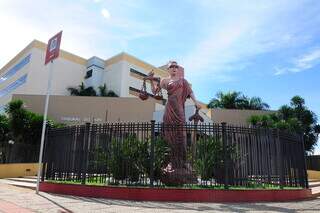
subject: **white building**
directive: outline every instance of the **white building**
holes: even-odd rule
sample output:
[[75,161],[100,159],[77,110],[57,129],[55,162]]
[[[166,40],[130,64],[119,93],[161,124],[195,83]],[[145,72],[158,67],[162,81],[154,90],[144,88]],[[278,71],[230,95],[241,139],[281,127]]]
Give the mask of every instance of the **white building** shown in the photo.
[[[166,70],[154,66],[126,53],[121,53],[105,60],[95,56],[86,59],[60,49],[60,55],[54,62],[51,92],[52,95],[69,96],[68,87],[76,87],[83,82],[86,87],[92,86],[97,90],[99,86],[106,84],[108,90],[112,90],[120,97],[126,98],[131,97],[137,97],[141,88],[143,77],[153,70],[155,76],[163,78],[169,76]],[[13,94],[26,95],[46,95],[49,66],[44,65],[45,58],[46,44],[40,41],[34,40],[25,48],[19,53],[0,70],[0,109],[3,110],[4,106],[11,100]],[[164,104],[167,98],[167,94],[163,92],[164,100],[153,100],[156,102],[154,111],[159,111],[164,110]],[[147,91],[151,93],[150,84],[147,84]],[[192,101],[187,101],[186,105],[191,105]]]

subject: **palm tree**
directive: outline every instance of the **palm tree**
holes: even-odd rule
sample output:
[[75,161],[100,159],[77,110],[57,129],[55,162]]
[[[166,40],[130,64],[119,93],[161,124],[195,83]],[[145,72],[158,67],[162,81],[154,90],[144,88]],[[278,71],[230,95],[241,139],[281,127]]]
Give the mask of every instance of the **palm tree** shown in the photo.
[[114,91],[110,90],[109,90],[106,96],[109,97],[119,97]]
[[111,90],[107,90],[107,87],[105,83],[103,86],[98,86],[99,91],[98,95],[97,93],[93,87],[85,87],[83,82],[76,88],[72,87],[68,87],[67,89],[70,93],[70,95],[75,96],[93,96],[110,97],[119,97],[115,92]]
[[268,109],[269,105],[268,104],[263,102],[261,98],[257,97],[254,97],[250,98],[244,95],[240,92],[233,91],[231,92],[224,93],[220,91],[216,94],[216,98],[214,98],[209,102],[208,107],[209,108],[215,108],[236,109],[246,109],[257,110]]
[[105,83],[103,86],[100,86],[98,87],[100,96],[105,97],[107,96],[107,88]]
[[208,107],[209,108],[217,108],[234,109],[238,109],[239,105],[239,103],[243,102],[243,96],[241,96],[241,92],[237,92],[233,91],[233,92],[224,93],[220,91],[216,94],[216,98],[214,98],[209,102]]
[[297,96],[292,97],[291,100],[290,105],[296,108],[301,108],[299,109],[303,108],[304,104],[305,104],[305,100],[301,97],[296,95]]
[[263,102],[261,98],[259,97],[253,97],[249,99],[249,105],[248,109],[257,110],[262,110],[269,109],[269,105],[267,103]]
[[118,97],[118,96],[115,92],[111,90],[107,90],[106,84],[102,85],[104,86],[100,86],[98,87],[99,91],[99,95],[103,97]]
[[83,81],[78,87],[79,88],[69,87],[67,89],[70,93],[70,95],[75,96],[81,96],[81,93],[85,88]]
[[85,88],[83,81],[78,87],[79,88],[69,87],[67,89],[70,93],[70,95],[75,96],[97,96],[96,92],[93,87],[89,87]]

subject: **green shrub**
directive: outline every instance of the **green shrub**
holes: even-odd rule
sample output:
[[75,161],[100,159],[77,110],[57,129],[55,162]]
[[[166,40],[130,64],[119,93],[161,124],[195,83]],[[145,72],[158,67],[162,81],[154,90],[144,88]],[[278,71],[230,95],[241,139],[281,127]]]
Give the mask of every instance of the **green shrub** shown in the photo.
[[202,137],[197,141],[196,148],[196,152],[195,167],[197,174],[201,176],[202,180],[208,180],[214,177],[214,169],[221,166],[223,162],[223,154],[222,143],[219,139],[212,137]]

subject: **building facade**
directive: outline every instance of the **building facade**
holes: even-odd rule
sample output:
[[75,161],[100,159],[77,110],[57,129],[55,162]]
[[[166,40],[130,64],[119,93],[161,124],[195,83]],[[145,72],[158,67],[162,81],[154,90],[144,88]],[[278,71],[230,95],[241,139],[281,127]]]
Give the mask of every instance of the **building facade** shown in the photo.
[[[157,77],[167,77],[167,72],[132,56],[126,53],[121,53],[106,60],[94,56],[88,59],[83,58],[65,51],[61,49],[59,58],[54,61],[53,66],[53,72],[51,92],[52,95],[69,95],[67,87],[76,87],[83,82],[86,87],[91,86],[97,90],[99,86],[106,84],[108,90],[112,90],[120,97],[137,97],[142,84],[143,76],[144,78],[152,69]],[[45,66],[44,63],[46,44],[40,41],[34,40],[16,56],[0,70],[0,107],[2,107],[12,99],[12,94],[41,95],[46,95],[49,66]],[[160,109],[164,101],[158,101]],[[150,85],[147,88],[149,93],[151,92]]]
[[[157,77],[164,78],[169,76],[165,66],[159,67],[154,66],[126,53],[123,52],[108,59],[102,59],[96,56],[86,59],[60,49],[60,54],[53,64],[53,74],[51,86],[51,94],[53,97],[50,102],[49,109],[49,116],[60,122],[84,121],[90,119],[95,119],[100,122],[111,121],[146,121],[150,119],[161,121],[167,96],[163,91],[163,100],[157,100],[152,97],[151,90],[151,85],[147,81],[147,91],[150,95],[148,102],[137,99],[143,82],[143,78],[152,70]],[[45,96],[48,82],[49,66],[44,65],[45,58],[46,44],[35,39],[0,70],[0,110],[3,111],[6,104],[13,99],[21,98],[25,101],[28,108],[32,111],[42,114],[42,102]],[[208,110],[204,103],[201,114],[207,122],[219,123],[224,122],[243,125],[247,124],[248,117],[255,114],[267,114],[274,111],[238,110],[214,109]],[[94,97],[79,98],[71,97],[67,87],[78,87],[82,83],[87,87],[92,86],[97,92],[99,86],[106,84],[108,90],[112,90],[120,97],[115,99]],[[186,119],[194,113],[194,109],[193,102],[188,99],[185,106],[186,112]],[[67,109],[77,108],[82,110],[74,110],[75,113]],[[66,104],[67,108],[63,110],[62,103]],[[128,110],[126,113],[123,107]],[[142,115],[144,110],[146,115]],[[113,118],[110,114],[114,114]],[[88,106],[87,108],[81,106]]]
[[[93,87],[97,92],[99,86],[106,84],[108,90],[113,90],[120,98],[116,99],[122,104],[128,100],[120,100],[123,98],[137,98],[139,94],[144,78],[150,71],[154,72],[156,77],[164,78],[169,76],[165,66],[158,68],[135,57],[123,52],[108,59],[102,59],[96,56],[86,59],[60,49],[59,57],[53,62],[53,74],[51,84],[51,96],[62,96],[71,97],[67,87],[78,87],[82,82],[85,87]],[[47,88],[49,71],[49,66],[44,65],[46,48],[46,44],[35,39],[0,70],[0,110],[3,112],[5,105],[16,95],[29,103],[28,98],[35,100],[32,95],[45,96]],[[151,85],[147,81],[147,91],[150,95],[149,100],[154,103],[152,110],[155,112],[163,111],[165,103],[168,95],[163,91],[163,100],[156,100],[151,93]],[[186,105],[193,105],[192,101],[188,100]],[[97,99],[93,99],[89,99],[93,104]],[[131,106],[127,106],[127,108],[138,107],[137,105]],[[38,109],[29,109],[41,113]],[[49,104],[54,104],[52,99]],[[146,119],[141,116],[141,120]],[[129,115],[128,119],[132,120]]]

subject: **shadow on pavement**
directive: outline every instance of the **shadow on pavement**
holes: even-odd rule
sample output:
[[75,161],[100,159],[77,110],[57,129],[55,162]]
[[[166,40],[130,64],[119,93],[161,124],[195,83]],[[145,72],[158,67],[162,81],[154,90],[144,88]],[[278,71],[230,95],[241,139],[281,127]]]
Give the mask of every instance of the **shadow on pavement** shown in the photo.
[[[182,210],[205,211],[215,211],[238,212],[261,211],[268,211],[289,213],[293,212],[302,211],[309,211],[320,212],[320,197],[316,198],[297,202],[296,201],[288,202],[282,202],[266,203],[262,202],[258,203],[186,203],[160,202],[138,201],[115,200],[98,198],[92,198],[72,196],[62,195],[57,195],[60,197],[86,202],[92,202],[96,203],[105,204],[107,209],[107,205],[113,205],[131,207],[166,209],[171,210]],[[51,199],[41,196],[47,199],[69,212],[72,212],[55,202]],[[311,202],[310,205],[305,205],[306,202]],[[304,202],[304,205],[299,205],[300,202]],[[57,196],[56,194],[49,194],[53,196]]]
[[59,207],[63,209],[64,210],[66,210],[64,211],[68,213],[72,213],[74,212],[70,210],[63,206],[51,199],[45,196],[46,195],[39,194],[40,197],[42,197],[47,200]]

